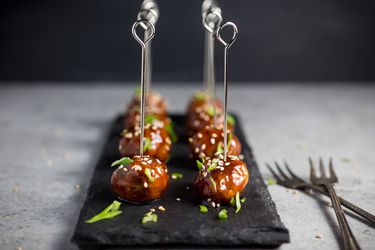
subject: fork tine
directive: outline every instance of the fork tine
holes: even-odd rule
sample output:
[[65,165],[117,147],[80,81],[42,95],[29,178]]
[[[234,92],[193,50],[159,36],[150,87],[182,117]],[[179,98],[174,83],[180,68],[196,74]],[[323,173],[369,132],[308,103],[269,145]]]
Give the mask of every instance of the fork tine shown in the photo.
[[275,162],[276,167],[281,175],[283,176],[285,180],[289,180],[290,179],[281,168],[277,162],[275,160],[274,164]]
[[311,157],[309,157],[310,173],[310,178],[312,182],[314,182],[313,179],[316,179],[316,175],[315,171]]
[[323,162],[321,156],[319,159],[319,165],[321,177],[326,178],[326,176]]
[[304,181],[303,182],[305,181],[303,180],[294,173],[290,168],[288,164],[284,158],[284,163],[285,167],[291,176],[296,179],[300,181]]
[[338,179],[333,168],[332,158],[330,158],[329,163],[329,169],[330,177],[334,182],[338,182]]
[[271,166],[267,163],[266,162],[266,166],[267,166],[269,170],[277,181],[277,182],[281,184],[282,182],[283,184],[283,181],[273,170]]

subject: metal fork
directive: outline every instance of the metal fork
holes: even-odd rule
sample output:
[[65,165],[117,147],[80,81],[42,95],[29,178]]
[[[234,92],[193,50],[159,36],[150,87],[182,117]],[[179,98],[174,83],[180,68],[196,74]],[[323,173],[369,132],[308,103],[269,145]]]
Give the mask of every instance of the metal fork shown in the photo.
[[[276,179],[278,184],[287,188],[302,190],[306,191],[306,190],[310,189],[325,195],[329,197],[328,192],[323,188],[319,186],[311,184],[307,182],[295,174],[291,169],[286,161],[284,159],[284,164],[285,168],[289,175],[287,175],[285,171],[283,171],[279,164],[275,161],[275,165],[278,170],[279,174],[277,174],[267,162],[266,165],[272,174],[275,179]],[[373,228],[375,225],[375,216],[359,207],[344,199],[338,196],[341,204],[353,212],[357,214],[370,222]]]
[[328,190],[338,222],[341,230],[341,235],[343,242],[345,250],[354,249],[361,249],[351,230],[341,206],[340,201],[333,187],[333,183],[337,183],[338,179],[333,168],[332,159],[330,159],[329,164],[329,176],[326,176],[325,172],[325,168],[323,164],[321,157],[319,163],[320,173],[320,177],[317,177],[311,158],[309,158],[310,168],[310,179],[313,184],[319,185],[324,187]]

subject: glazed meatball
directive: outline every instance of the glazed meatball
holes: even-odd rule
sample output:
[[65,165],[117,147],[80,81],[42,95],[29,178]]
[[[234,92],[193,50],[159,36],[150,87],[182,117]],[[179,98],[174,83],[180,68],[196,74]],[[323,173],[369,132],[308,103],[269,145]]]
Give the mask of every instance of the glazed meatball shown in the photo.
[[[187,132],[189,136],[193,135],[194,134],[208,126],[214,125],[214,111],[212,105],[206,105],[201,107],[197,107],[194,111],[187,116]],[[223,127],[224,121],[224,115],[223,110],[217,108],[216,113],[216,127]],[[228,129],[234,129],[234,120],[232,116],[228,115],[228,118],[227,123]]]
[[[146,109],[146,113],[153,114],[155,114],[159,116],[167,116],[167,110],[168,106],[166,101],[159,93],[152,91],[150,91],[146,96],[146,101],[145,105]],[[135,93],[135,94],[132,99],[128,105],[126,114],[127,113],[131,113],[135,111],[139,112],[140,106],[140,93]]]
[[160,199],[160,198],[165,192],[169,183],[169,177],[167,168],[165,164],[157,159],[145,155],[142,159],[140,156],[135,156],[131,158],[130,163],[126,164],[122,164],[112,173],[111,182],[113,191],[122,199],[129,202],[139,204],[149,202]]
[[[192,154],[194,158],[199,159],[203,157],[213,157],[218,152],[223,152],[224,145],[223,144],[224,138],[224,134],[223,129],[215,128],[212,126],[207,126],[206,128],[193,135],[192,137],[189,137],[189,141]],[[227,137],[228,145],[228,154],[238,156],[241,152],[241,145],[237,137],[228,129],[228,139]]]
[[[144,128],[144,153],[160,160],[164,162],[169,159],[170,151],[172,142],[170,137],[167,133],[165,129],[151,124],[146,124]],[[126,156],[131,157],[139,154],[140,140],[140,129],[138,125],[132,129],[126,129],[122,132],[121,136],[119,143],[119,151],[122,156]]]
[[195,181],[195,186],[199,195],[203,200],[210,201],[217,203],[229,203],[232,198],[236,196],[236,194],[242,192],[249,180],[249,173],[245,163],[240,160],[237,156],[228,156],[225,162],[223,154],[217,154],[214,158],[206,160]]

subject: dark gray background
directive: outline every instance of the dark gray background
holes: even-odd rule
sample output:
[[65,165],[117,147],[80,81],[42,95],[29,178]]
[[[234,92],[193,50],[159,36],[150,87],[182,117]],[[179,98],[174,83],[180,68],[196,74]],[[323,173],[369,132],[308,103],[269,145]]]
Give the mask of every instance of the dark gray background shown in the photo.
[[[230,79],[240,81],[375,81],[375,0],[283,0],[223,0],[219,1],[225,20],[235,21],[240,31],[239,38],[231,50]],[[132,38],[130,28],[136,17],[141,1],[111,0],[68,0],[64,1],[46,0],[31,1],[21,0],[7,0],[0,3],[0,80],[102,81],[111,80],[139,80],[140,47]],[[203,30],[201,23],[201,0],[160,0],[159,4],[161,15],[154,40],[154,79],[161,81],[190,80],[200,82],[202,78]],[[221,63],[221,53],[217,59]]]

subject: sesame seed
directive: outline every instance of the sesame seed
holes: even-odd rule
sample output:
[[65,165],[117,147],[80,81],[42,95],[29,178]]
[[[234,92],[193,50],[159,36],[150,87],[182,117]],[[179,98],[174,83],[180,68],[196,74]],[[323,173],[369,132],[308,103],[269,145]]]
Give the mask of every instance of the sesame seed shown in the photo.
[[216,207],[216,203],[215,202],[211,202],[211,206],[214,207]]
[[213,138],[211,138],[210,141],[211,144],[215,144],[215,139]]
[[315,236],[315,238],[320,239],[324,238],[323,237],[323,235],[319,234]]
[[147,182],[144,182],[144,188],[148,188],[148,186]]
[[152,128],[153,130],[157,130],[157,126],[153,125]]
[[188,186],[186,186],[186,190],[189,190],[191,188]]
[[127,172],[128,170],[128,169],[124,167],[123,170],[123,171]]
[[125,138],[132,138],[133,136],[133,134],[131,133],[126,133],[125,136]]
[[210,202],[211,200],[211,198],[209,198],[208,197],[207,202]]
[[125,166],[123,165],[121,165],[117,168],[120,169],[121,169]]
[[162,206],[159,206],[158,208],[159,210],[164,212],[165,211],[167,210]]
[[200,123],[200,121],[196,120],[195,120],[193,124],[195,127],[198,127]]
[[142,167],[138,165],[134,165],[133,167],[132,165],[132,169],[138,171],[142,170]]
[[149,211],[154,213],[156,210],[153,208],[152,207]]
[[171,141],[169,137],[167,137],[166,140],[167,143],[170,144],[171,144]]
[[212,137],[216,138],[218,136],[216,135],[218,134],[214,133],[213,132]]
[[173,179],[177,179],[177,176],[173,175],[170,177]]
[[181,199],[177,197],[176,200],[177,201],[181,201]]
[[199,148],[197,146],[195,149],[195,153],[198,153],[199,152]]
[[203,137],[202,133],[198,133],[197,136],[198,138],[202,138]]
[[150,160],[147,161],[148,164],[151,164],[152,162],[151,158]]
[[202,144],[201,147],[202,150],[205,150],[206,148],[206,144]]
[[225,166],[229,166],[230,164],[231,163],[227,162],[226,161]]
[[193,142],[193,138],[192,137],[188,137],[190,138],[188,139],[191,144]]

